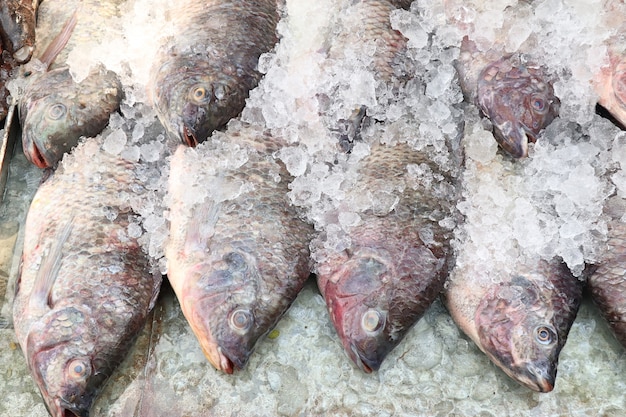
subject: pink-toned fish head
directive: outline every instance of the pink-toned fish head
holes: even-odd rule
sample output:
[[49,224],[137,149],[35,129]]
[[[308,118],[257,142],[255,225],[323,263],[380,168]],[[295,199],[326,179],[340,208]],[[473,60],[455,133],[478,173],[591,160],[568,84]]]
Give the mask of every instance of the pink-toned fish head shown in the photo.
[[476,102],[481,111],[492,123],[494,136],[502,149],[515,158],[527,157],[528,153],[528,143],[536,141],[541,131],[547,126],[559,115],[560,101],[555,95],[550,79],[541,67],[524,62],[520,55],[517,54],[501,58],[485,67],[479,75]]
[[613,50],[609,50],[609,65],[602,68],[595,80],[595,89],[598,96],[598,103],[604,107],[615,119],[620,124],[622,128],[626,128],[626,53],[618,53]]

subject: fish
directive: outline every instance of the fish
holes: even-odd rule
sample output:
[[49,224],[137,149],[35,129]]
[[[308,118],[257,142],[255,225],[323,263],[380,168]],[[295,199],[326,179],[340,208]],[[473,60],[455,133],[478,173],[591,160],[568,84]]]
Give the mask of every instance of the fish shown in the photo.
[[479,110],[491,123],[494,137],[502,149],[513,158],[528,157],[528,143],[535,143],[540,134],[559,114],[560,100],[555,96],[552,79],[546,69],[537,63],[526,53],[501,54],[497,47],[486,51],[480,51],[475,43],[466,36],[462,40],[460,55],[454,64],[462,90],[467,101],[477,106]]
[[0,4],[0,38],[2,41],[3,48],[9,51],[14,59],[20,64],[26,63],[31,57],[34,49],[35,39],[36,11],[39,0],[7,0]]
[[124,195],[140,195],[142,186],[137,173],[137,164],[101,151],[101,138],[92,138],[79,145],[39,187],[29,208],[24,231],[24,245],[13,310],[15,332],[30,371],[51,417],[87,417],[94,402],[106,382],[132,345],[133,341],[145,323],[156,301],[161,282],[161,274],[153,270],[149,258],[136,238],[127,229],[137,218]]
[[[66,60],[74,48],[87,42],[105,42],[110,33],[115,30],[115,18],[121,16],[119,8],[123,0],[94,1],[77,1],[45,0],[38,10],[37,40],[34,54],[39,65],[26,67],[22,73],[24,88],[19,100],[19,117],[22,128],[22,141],[24,153],[30,162],[41,168],[54,167],[65,153],[69,152],[79,141],[81,137],[93,137],[102,131],[108,123],[110,115],[118,110],[123,96],[123,89],[118,75],[101,64],[93,66],[85,78],[79,81],[75,79]],[[88,69],[91,64],[87,59],[84,63]]]
[[[282,139],[265,133],[257,127],[247,126],[238,131],[216,132],[211,139],[193,148],[180,144],[171,160],[168,192],[170,196],[170,237],[165,250],[168,279],[178,298],[182,311],[208,360],[218,370],[230,374],[245,367],[256,345],[276,324],[292,303],[310,275],[309,244],[313,227],[301,219],[286,195],[291,177],[284,166],[271,155],[282,147]],[[190,177],[190,170],[196,174]]]
[[626,44],[620,47],[618,43],[609,46],[607,54],[608,56],[608,65],[601,68],[594,78],[594,88],[597,95],[598,104],[605,108],[618,123],[622,129],[626,129]]
[[[533,204],[532,190],[523,188],[525,166],[535,161],[512,160],[496,153],[492,146],[493,157],[490,161],[480,152],[467,152],[462,180],[463,198],[457,205],[464,218],[455,232],[455,266],[451,271],[442,293],[443,302],[458,328],[499,368],[513,380],[531,390],[544,393],[554,390],[560,353],[565,344],[583,297],[584,280],[574,276],[557,251],[546,255],[541,243],[521,241],[519,228],[537,229],[539,233],[550,235],[550,216],[556,216]],[[477,116],[469,105],[465,110],[466,122],[463,143],[470,149],[484,141],[484,130]],[[528,216],[542,218],[539,222],[529,221],[521,227],[518,223]]]
[[[403,338],[440,294],[452,262],[451,230],[438,222],[450,214],[449,201],[454,201],[454,189],[452,180],[433,164],[424,153],[416,151],[406,144],[387,146],[376,144],[358,169],[359,179],[353,192],[391,199],[392,205],[384,209],[375,207],[360,214],[361,222],[346,233],[351,243],[345,250],[331,255],[314,266],[319,289],[326,302],[331,319],[346,352],[359,368],[368,373],[378,370],[388,354]],[[419,179],[410,179],[407,166],[420,166],[427,172],[425,179],[432,175],[432,186],[418,186]],[[388,189],[403,191],[386,195]]]
[[259,56],[271,50],[278,40],[276,30],[279,19],[279,7],[283,2],[279,0],[238,0],[234,1],[218,0],[204,1],[187,0],[177,2],[169,12],[172,17],[171,23],[175,36],[164,43],[153,64],[148,90],[159,118],[173,140],[192,146],[205,141],[214,130],[222,128],[228,121],[241,113],[250,90],[257,85],[262,75],[257,68]]
[[587,284],[591,297],[608,323],[612,332],[621,344],[626,348],[626,282],[624,278],[624,269],[626,265],[626,228],[620,219],[623,215],[624,211],[623,203],[620,204],[618,196],[607,200],[603,211],[608,217],[608,237],[605,250],[600,260],[591,266]]
[[558,261],[529,260],[478,275],[474,274],[467,275],[461,270],[449,280],[444,291],[446,305],[453,319],[464,333],[501,369],[515,381],[536,392],[551,392],[555,386],[559,354],[565,344],[582,299],[583,284],[569,270],[563,263]]
[[[438,223],[453,216],[455,195],[454,176],[432,161],[435,152],[414,149],[409,143],[381,144],[377,136],[361,135],[371,121],[366,107],[357,110],[349,123],[352,134],[347,141],[340,135],[339,152],[351,153],[354,146],[368,145],[369,153],[352,167],[356,171],[344,176],[356,179],[346,192],[345,201],[357,201],[361,198],[370,198],[371,204],[365,209],[355,209],[358,204],[343,203],[324,214],[325,218],[338,218],[340,211],[355,211],[359,218],[358,224],[342,227],[342,238],[349,242],[341,249],[329,248],[329,225],[324,225],[312,244],[314,248],[314,269],[319,290],[326,303],[330,318],[345,352],[358,368],[367,373],[379,370],[387,355],[397,346],[439,295],[452,262],[451,229]],[[413,77],[406,63],[407,39],[391,27],[390,13],[403,4],[379,0],[350,2],[333,36],[327,55],[338,64],[362,45],[370,41],[376,43],[376,53],[369,68],[374,78],[389,89],[402,90],[402,86]],[[419,167],[421,174],[411,174],[411,167]],[[335,124],[341,126],[347,120],[338,120]]]

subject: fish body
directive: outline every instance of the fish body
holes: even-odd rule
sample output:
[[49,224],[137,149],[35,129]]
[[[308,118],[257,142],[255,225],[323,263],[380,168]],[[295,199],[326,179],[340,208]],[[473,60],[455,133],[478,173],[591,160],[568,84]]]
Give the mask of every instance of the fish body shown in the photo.
[[75,158],[65,158],[64,163],[38,189],[27,216],[21,270],[18,281],[14,306],[14,325],[18,340],[34,379],[52,417],[87,417],[93,402],[116,367],[121,362],[135,337],[144,324],[160,289],[161,276],[151,272],[148,258],[135,237],[129,236],[128,227],[135,216],[123,196],[138,192],[140,185],[135,176],[133,163],[100,151],[98,142],[92,139],[76,149]]
[[626,128],[626,51],[625,47],[621,51],[615,47],[611,47],[608,52],[608,66],[602,68],[596,77],[594,85],[596,93],[598,96],[598,103],[606,109],[619,123],[622,128]]
[[605,207],[605,211],[610,217],[608,224],[608,236],[607,247],[602,258],[595,269],[588,277],[588,287],[594,301],[607,321],[614,335],[621,344],[626,347],[626,281],[624,275],[626,264],[626,228],[620,218],[623,214],[624,208],[614,204],[610,201]]
[[582,282],[573,276],[564,264],[556,260],[551,262],[530,260],[480,273],[457,271],[446,285],[445,296],[446,305],[452,317],[457,324],[495,364],[517,382],[535,391],[548,392],[554,388],[559,354],[565,343],[582,299]]
[[477,106],[483,115],[489,119],[492,125],[494,137],[503,150],[516,159],[528,156],[528,143],[536,141],[541,131],[558,116],[560,101],[554,94],[551,78],[543,67],[529,60],[528,56],[518,53],[504,55],[496,49],[485,51],[479,51],[475,43],[465,36],[462,43],[460,56],[455,65],[463,92],[467,100]]
[[[440,221],[449,216],[455,199],[453,181],[429,160],[426,153],[416,151],[406,144],[398,144],[394,146],[374,145],[358,170],[358,181],[352,191],[357,195],[365,195],[380,202],[360,214],[360,222],[346,231],[351,243],[345,250],[331,255],[315,265],[319,289],[325,300],[333,323],[345,350],[353,361],[365,372],[377,371],[387,355],[402,339],[440,293],[451,264],[450,229],[441,225]],[[424,178],[410,176],[409,167],[418,167],[425,172]]]
[[[247,128],[239,132],[216,136],[195,148],[180,146],[172,158],[169,184],[170,204],[170,237],[166,250],[169,280],[176,294],[183,312],[208,359],[215,368],[230,374],[245,366],[258,340],[271,330],[294,300],[310,274],[308,246],[312,231],[311,226],[301,220],[286,196],[291,178],[284,167],[275,161],[272,155],[281,142],[253,128]],[[197,180],[189,179],[189,169],[197,173]],[[198,190],[207,190],[204,195]]]
[[154,106],[160,119],[172,138],[192,146],[207,139],[213,131],[223,126],[242,111],[249,91],[256,86],[262,74],[257,69],[258,59],[261,54],[269,51],[277,43],[276,26],[279,19],[278,0],[186,0],[176,3],[170,13],[175,36],[164,44],[154,63],[149,87]]
[[51,0],[42,3],[38,12],[37,41],[34,56],[43,61],[44,71],[27,69],[24,75],[27,82],[19,102],[19,112],[22,129],[22,140],[24,152],[29,161],[42,168],[55,166],[59,160],[77,144],[81,136],[91,137],[102,131],[108,122],[110,114],[118,110],[122,97],[122,86],[117,74],[101,65],[93,66],[91,62],[82,62],[88,67],[93,67],[84,79],[78,81],[74,79],[67,62],[69,55],[73,49],[87,42],[96,45],[106,41],[116,29],[114,22],[120,14],[119,7],[122,0],[93,1],[73,1]]

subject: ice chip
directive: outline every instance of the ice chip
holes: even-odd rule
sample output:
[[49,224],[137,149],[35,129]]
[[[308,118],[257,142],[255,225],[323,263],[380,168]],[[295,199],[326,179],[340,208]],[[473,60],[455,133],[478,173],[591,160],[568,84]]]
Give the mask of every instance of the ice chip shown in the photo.
[[109,133],[106,137],[103,144],[103,149],[108,153],[112,155],[119,155],[125,147],[127,141],[127,137],[125,132],[121,129],[117,129]]

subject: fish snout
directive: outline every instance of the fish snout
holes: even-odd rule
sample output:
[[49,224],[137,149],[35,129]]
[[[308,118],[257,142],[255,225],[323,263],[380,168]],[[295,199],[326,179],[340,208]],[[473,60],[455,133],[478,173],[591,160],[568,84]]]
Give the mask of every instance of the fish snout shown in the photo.
[[27,130],[23,133],[22,138],[22,143],[23,151],[28,161],[40,168],[47,168],[52,166],[51,159],[47,152],[45,148],[38,146],[36,140],[31,132]]
[[518,158],[528,157],[528,146],[529,142],[534,142],[534,138],[529,136],[523,127],[511,121],[507,121],[503,123],[493,123],[494,136],[502,149],[513,157]]
[[527,381],[521,381],[528,387],[536,391],[544,393],[552,391],[554,389],[557,370],[557,366],[549,361],[540,361],[542,362],[529,363],[526,368]]

